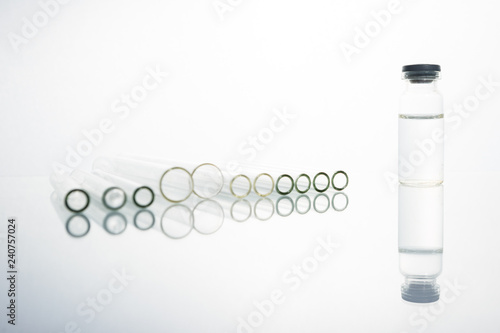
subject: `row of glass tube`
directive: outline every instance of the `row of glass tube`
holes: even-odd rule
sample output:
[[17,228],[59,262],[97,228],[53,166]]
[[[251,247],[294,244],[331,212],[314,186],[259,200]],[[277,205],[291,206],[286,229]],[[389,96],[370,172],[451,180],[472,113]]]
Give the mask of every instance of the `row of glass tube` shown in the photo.
[[[270,196],[275,191],[280,195],[287,195],[294,191],[303,195],[313,187],[316,192],[323,193],[331,187],[339,192],[348,186],[348,175],[343,171],[336,171],[331,178],[324,172],[319,172],[311,179],[306,173],[301,173],[294,179],[291,175],[275,173],[275,177],[271,176],[272,172],[239,174],[235,176],[225,174],[215,164],[205,163],[195,166],[191,173],[185,167],[174,166],[170,163],[145,158],[137,159],[125,157],[106,158],[102,157],[95,160],[92,173],[76,170],[70,174],[52,175],[51,182],[58,196],[64,199],[64,204],[69,211],[76,212],[83,212],[89,205],[91,198],[98,200],[108,209],[117,210],[123,207],[127,200],[127,192],[137,207],[144,208],[152,204],[156,195],[161,194],[168,202],[179,203],[189,198],[192,193],[203,199],[208,199],[218,195],[235,197],[241,199],[249,195],[252,190],[260,197]],[[339,175],[343,180],[335,182]],[[231,180],[226,184],[225,179]]]
[[90,221],[93,221],[111,235],[121,234],[127,228],[127,221],[131,221],[138,230],[147,230],[153,228],[160,230],[171,239],[184,238],[193,229],[202,234],[211,234],[219,230],[227,216],[236,222],[245,222],[253,216],[256,220],[267,221],[276,214],[282,217],[288,217],[294,212],[303,215],[313,210],[321,214],[331,209],[338,212],[344,211],[349,203],[348,196],[342,192],[337,192],[330,196],[325,193],[319,193],[312,197],[306,194],[297,195],[259,198],[255,200],[239,199],[202,199],[194,200],[189,203],[161,204],[155,203],[152,207],[144,208],[138,208],[128,203],[121,212],[107,210],[102,204],[97,203],[92,205],[90,209],[84,213],[71,213],[64,208],[56,193],[52,193],[51,200],[53,205],[70,236],[77,237],[83,237],[90,231]]

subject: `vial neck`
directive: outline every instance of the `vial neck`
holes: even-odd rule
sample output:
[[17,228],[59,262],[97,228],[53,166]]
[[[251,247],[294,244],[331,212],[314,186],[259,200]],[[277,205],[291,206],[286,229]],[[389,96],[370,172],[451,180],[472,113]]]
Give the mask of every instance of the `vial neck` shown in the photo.
[[406,90],[415,91],[432,91],[437,90],[437,80],[425,79],[406,79],[405,82],[405,86]]

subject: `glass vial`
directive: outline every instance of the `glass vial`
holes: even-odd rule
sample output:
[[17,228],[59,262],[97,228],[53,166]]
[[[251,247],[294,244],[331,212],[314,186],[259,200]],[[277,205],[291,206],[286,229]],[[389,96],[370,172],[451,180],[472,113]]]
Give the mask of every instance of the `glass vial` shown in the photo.
[[443,102],[442,96],[437,88],[437,81],[440,77],[440,65],[420,64],[403,66],[402,71],[402,78],[405,84],[405,88],[400,100],[399,125],[399,183],[411,186],[431,186],[441,184],[443,180],[444,136],[444,125]]

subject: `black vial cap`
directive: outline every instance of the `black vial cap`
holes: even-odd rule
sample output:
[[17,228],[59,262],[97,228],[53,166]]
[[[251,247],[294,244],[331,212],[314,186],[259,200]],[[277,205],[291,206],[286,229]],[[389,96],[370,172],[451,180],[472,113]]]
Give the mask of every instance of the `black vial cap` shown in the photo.
[[440,73],[441,69],[440,65],[432,64],[415,64],[413,65],[406,65],[402,67],[402,73],[403,71],[402,78],[405,79],[409,79],[413,83],[426,83],[440,78]]
[[416,64],[412,65],[406,65],[402,67],[402,72],[417,72],[421,71],[428,72],[438,72],[442,71],[440,65],[432,64]]

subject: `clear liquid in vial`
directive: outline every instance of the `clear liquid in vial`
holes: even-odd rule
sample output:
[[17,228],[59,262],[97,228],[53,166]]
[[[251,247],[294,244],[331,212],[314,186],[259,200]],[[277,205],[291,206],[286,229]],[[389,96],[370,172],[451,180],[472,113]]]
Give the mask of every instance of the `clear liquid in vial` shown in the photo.
[[431,186],[441,184],[443,180],[444,140],[444,122],[443,113],[438,114],[422,115],[399,114],[399,179],[402,184],[413,186]]

